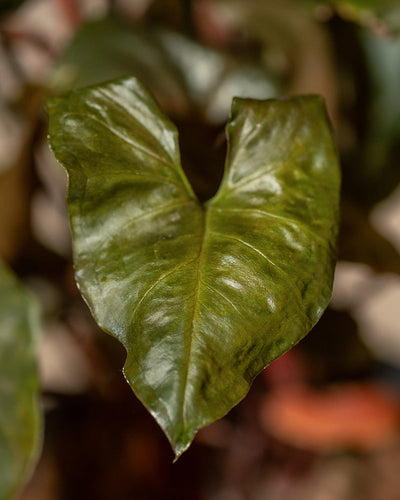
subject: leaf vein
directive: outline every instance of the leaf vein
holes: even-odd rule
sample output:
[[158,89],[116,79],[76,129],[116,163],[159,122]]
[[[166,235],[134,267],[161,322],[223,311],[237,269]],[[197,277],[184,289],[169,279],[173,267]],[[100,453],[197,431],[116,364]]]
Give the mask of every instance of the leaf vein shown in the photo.
[[267,174],[270,174],[272,170],[273,172],[273,167],[271,167],[271,168],[251,177],[245,177],[244,181],[236,183],[232,187],[227,189],[230,195],[239,189],[244,187],[248,185],[261,178]]
[[255,247],[249,243],[239,238],[218,232],[212,231],[212,233],[223,238],[230,239],[237,242],[246,247],[251,249],[251,250],[259,255],[267,261],[271,265],[275,268],[282,274],[284,275],[288,282],[292,285],[290,290],[297,292],[296,296],[301,306],[302,299],[300,291],[298,287],[295,282],[294,283],[289,274],[289,273],[275,263],[270,259],[263,253]]
[[214,207],[213,209],[217,211],[226,211],[239,213],[244,212],[249,212],[255,215],[265,216],[271,218],[277,219],[290,224],[301,227],[304,230],[317,239],[325,243],[325,239],[317,233],[312,229],[302,222],[285,216],[282,216],[268,212],[264,210],[247,208],[230,208]]
[[133,324],[136,315],[140,307],[143,303],[148,295],[165,279],[172,274],[185,267],[196,260],[196,258],[185,262],[180,265],[175,267],[171,270],[160,277],[149,287],[141,297],[131,313],[131,319]]
[[166,212],[174,208],[195,204],[195,202],[190,200],[182,200],[179,202],[162,205],[158,205],[151,210],[144,212],[137,216],[129,219],[129,224],[135,223],[139,220]]
[[205,218],[203,236],[199,252],[197,259],[198,263],[197,265],[196,284],[194,292],[194,303],[191,324],[191,332],[190,340],[188,348],[187,361],[187,367],[184,374],[183,390],[182,413],[183,422],[185,425],[186,417],[186,398],[188,386],[188,382],[193,350],[193,335],[195,324],[199,299],[200,283],[201,273],[204,256],[205,251],[204,250],[205,242],[207,238],[208,228],[208,214],[207,212]]
[[169,162],[160,156],[149,150],[141,146],[128,137],[118,131],[118,130],[111,126],[109,122],[106,124],[100,120],[94,115],[91,113],[85,114],[83,113],[72,112],[68,113],[64,113],[64,117],[71,116],[81,116],[85,118],[85,120],[90,119],[94,121],[102,126],[119,138],[124,142],[130,145],[132,148],[137,150],[152,158],[153,158],[169,167],[171,170],[175,170],[175,165]]
[[[126,113],[126,106],[117,99],[114,94],[110,92],[104,88],[98,88],[99,93],[105,97],[109,99],[121,109]],[[135,120],[138,123],[154,138],[157,143],[161,143],[160,142],[159,138],[154,135],[151,129],[145,126],[144,123],[139,121],[133,113],[129,113],[129,116]],[[167,151],[164,150],[169,158],[169,159],[174,167],[174,162]],[[165,123],[162,123],[162,127],[165,127]],[[166,164],[170,163],[164,160]]]
[[227,302],[242,316],[244,315],[241,312],[235,305],[232,301],[221,292],[214,287],[208,284],[204,285],[211,291],[218,294],[219,295]]

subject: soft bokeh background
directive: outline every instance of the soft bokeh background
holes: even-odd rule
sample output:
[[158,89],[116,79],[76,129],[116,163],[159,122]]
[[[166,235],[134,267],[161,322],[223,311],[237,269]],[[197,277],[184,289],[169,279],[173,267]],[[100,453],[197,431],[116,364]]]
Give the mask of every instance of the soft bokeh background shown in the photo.
[[[343,1],[339,2],[256,0],[25,0],[0,0],[0,254],[39,298],[44,315],[39,354],[45,424],[43,451],[36,470],[17,500],[111,499],[288,500],[400,500],[400,257],[400,8],[395,1]],[[262,372],[248,395],[227,417],[200,431],[192,447],[175,465],[167,439],[127,386],[122,376],[123,348],[97,328],[74,283],[70,239],[65,203],[66,177],[47,147],[47,120],[43,103],[46,95],[128,74],[134,74],[146,83],[179,128],[184,168],[202,200],[212,196],[221,176],[225,151],[224,128],[233,94],[259,98],[315,92],[325,96],[344,170],[339,255],[332,303],[321,320],[305,340]]]

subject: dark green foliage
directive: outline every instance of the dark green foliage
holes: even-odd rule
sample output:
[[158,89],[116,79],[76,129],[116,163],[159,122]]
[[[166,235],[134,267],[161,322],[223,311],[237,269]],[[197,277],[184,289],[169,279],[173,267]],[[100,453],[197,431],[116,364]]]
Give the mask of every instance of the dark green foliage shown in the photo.
[[54,98],[49,103],[51,145],[56,156],[69,172],[69,210],[73,235],[76,275],[81,291],[100,326],[123,343],[128,353],[124,373],[130,385],[164,430],[178,456],[188,447],[199,428],[221,417],[243,398],[257,372],[301,339],[317,321],[329,301],[333,276],[338,211],[339,171],[336,153],[322,98],[311,96],[282,100],[233,99],[231,119],[227,127],[228,149],[224,178],[217,194],[204,205],[200,204],[181,167],[175,127],[162,113],[153,99],[136,79],[129,78],[69,93],[66,97]]

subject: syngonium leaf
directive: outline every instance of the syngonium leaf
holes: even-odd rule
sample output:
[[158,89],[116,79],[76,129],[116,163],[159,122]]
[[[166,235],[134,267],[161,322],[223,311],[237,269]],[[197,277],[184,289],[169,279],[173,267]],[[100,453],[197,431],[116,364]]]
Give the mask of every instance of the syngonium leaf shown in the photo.
[[38,372],[36,358],[36,344],[38,328],[38,309],[36,303],[29,293],[20,285],[10,271],[0,262],[0,403],[1,407],[0,416],[0,500],[8,500],[12,498],[27,478],[37,457],[39,439],[40,419],[37,399],[38,395]]
[[130,385],[164,430],[178,456],[188,447],[199,428],[223,416],[246,394],[253,379],[260,370],[300,340],[318,320],[330,297],[334,262],[337,225],[339,174],[337,158],[322,98],[313,95],[281,100],[233,99],[231,119],[227,127],[228,149],[224,178],[217,194],[203,206],[199,203],[180,165],[177,131],[142,85],[133,77],[73,92],[49,101],[51,146],[56,156],[69,172],[68,204],[73,235],[76,275],[81,291],[100,326],[120,340],[128,351],[124,372]]

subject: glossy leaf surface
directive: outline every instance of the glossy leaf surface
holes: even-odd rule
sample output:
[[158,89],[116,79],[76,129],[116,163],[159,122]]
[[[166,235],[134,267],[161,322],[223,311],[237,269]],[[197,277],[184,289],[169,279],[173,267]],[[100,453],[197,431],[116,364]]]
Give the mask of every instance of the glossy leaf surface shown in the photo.
[[136,79],[131,78],[72,92],[65,97],[54,98],[49,102],[51,144],[56,156],[69,172],[69,209],[73,234],[76,275],[82,292],[100,326],[123,343],[128,353],[124,372],[130,385],[167,434],[178,456],[187,448],[199,428],[223,416],[247,393],[252,380],[261,369],[300,340],[318,320],[330,297],[334,263],[338,204],[339,172],[336,154],[322,99],[314,96],[265,101],[234,99],[227,131],[229,144],[224,177],[218,193],[203,206],[197,200],[181,168],[175,127],[162,113],[152,98]]
[[38,328],[38,311],[36,303],[30,295],[17,281],[8,269],[0,261],[0,403],[1,407],[0,416],[0,500],[10,500],[27,478],[37,457],[40,421],[37,398],[38,394],[38,378],[36,358],[36,340]]

